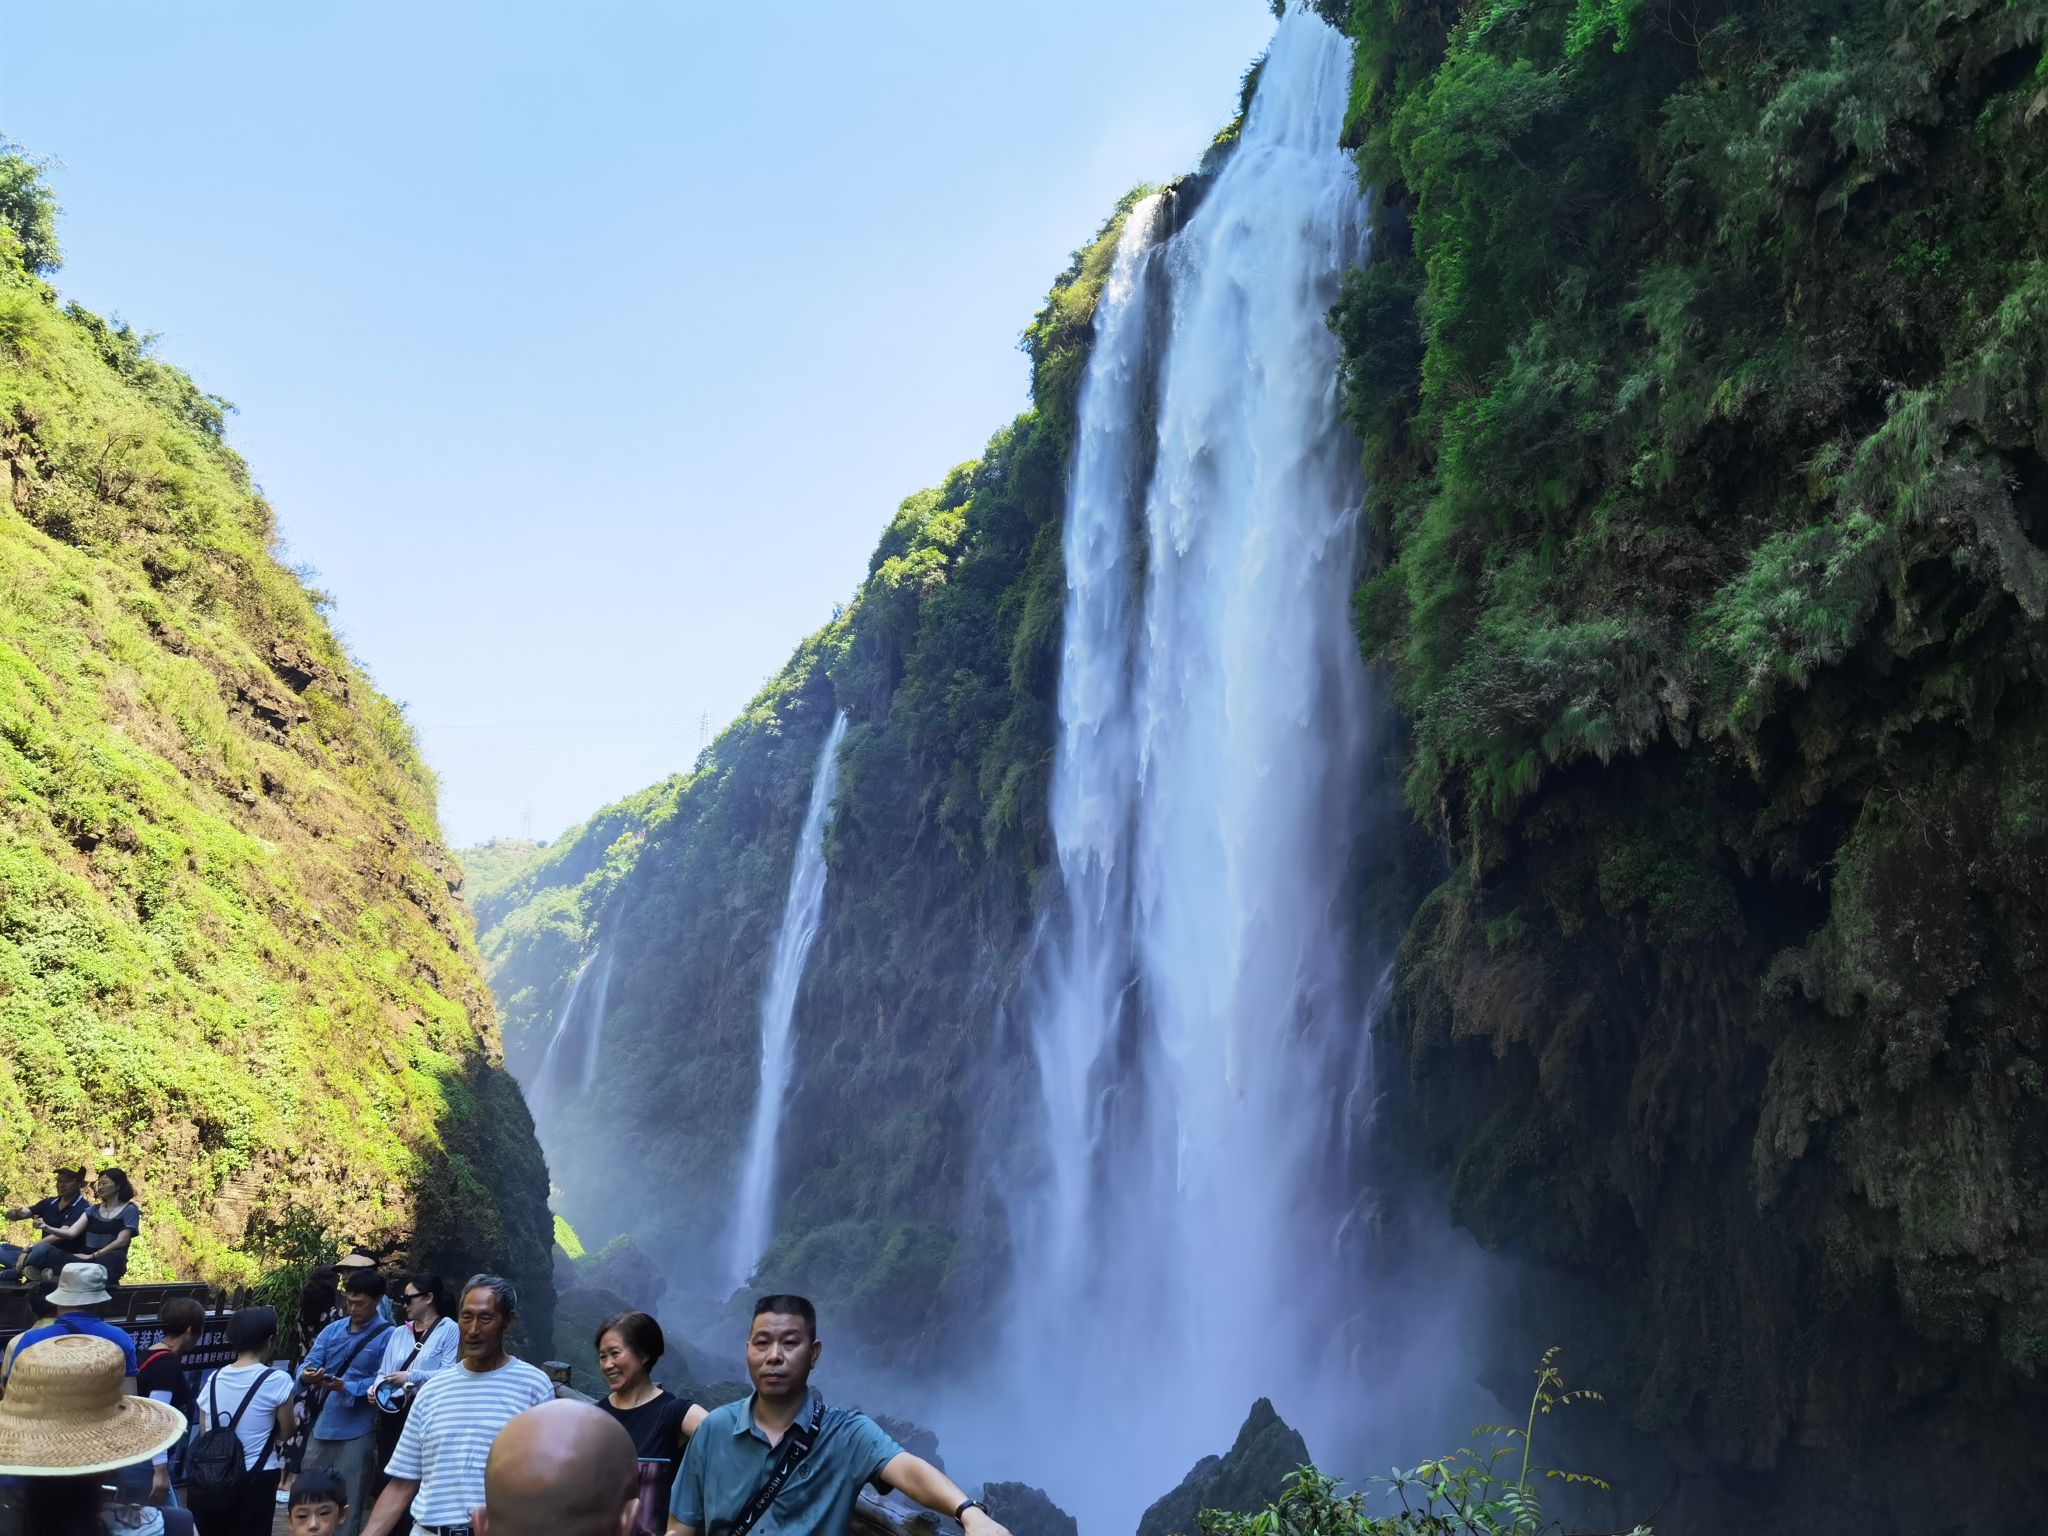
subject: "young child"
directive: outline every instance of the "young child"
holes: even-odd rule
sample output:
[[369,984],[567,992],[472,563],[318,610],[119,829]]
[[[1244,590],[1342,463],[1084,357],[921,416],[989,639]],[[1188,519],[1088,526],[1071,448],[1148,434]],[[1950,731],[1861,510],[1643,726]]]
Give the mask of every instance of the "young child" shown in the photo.
[[346,1520],[349,1512],[345,1484],[339,1473],[329,1469],[302,1471],[295,1480],[289,1495],[287,1520],[290,1536],[332,1536]]

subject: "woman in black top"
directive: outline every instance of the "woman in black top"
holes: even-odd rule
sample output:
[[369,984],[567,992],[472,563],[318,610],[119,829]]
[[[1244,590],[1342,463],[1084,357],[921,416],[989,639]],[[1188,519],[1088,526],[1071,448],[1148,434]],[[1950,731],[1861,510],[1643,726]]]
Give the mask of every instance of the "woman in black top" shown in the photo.
[[640,1498],[634,1531],[659,1536],[667,1531],[670,1494],[686,1443],[706,1416],[705,1408],[675,1396],[653,1383],[650,1373],[665,1351],[665,1340],[657,1321],[643,1312],[627,1312],[603,1320],[594,1336],[600,1372],[610,1390],[597,1404],[625,1427],[636,1445],[640,1469]]
[[108,1168],[101,1172],[94,1184],[94,1193],[99,1203],[88,1208],[86,1215],[85,1246],[78,1256],[79,1261],[104,1265],[109,1286],[120,1283],[128,1262],[128,1245],[139,1230],[139,1210],[133,1202],[134,1189],[127,1175],[120,1168]]

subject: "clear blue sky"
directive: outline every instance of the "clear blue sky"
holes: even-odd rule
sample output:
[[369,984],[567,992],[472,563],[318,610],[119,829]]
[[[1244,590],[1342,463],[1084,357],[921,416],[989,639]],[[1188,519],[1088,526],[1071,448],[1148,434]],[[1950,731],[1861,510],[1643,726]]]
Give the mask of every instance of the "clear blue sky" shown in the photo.
[[384,690],[407,703],[442,785],[443,825],[458,844],[531,829],[544,838],[693,758],[702,714],[718,728],[853,589],[895,502],[969,456],[1027,400],[1017,337],[1054,274],[1129,186],[1186,170],[1233,109],[1240,75],[1272,30],[1264,0],[913,0],[549,5],[495,3],[23,5],[11,15],[0,131],[58,162],[66,296],[162,334],[161,354],[240,407],[230,433],[278,510],[290,560],[317,570],[345,638]]

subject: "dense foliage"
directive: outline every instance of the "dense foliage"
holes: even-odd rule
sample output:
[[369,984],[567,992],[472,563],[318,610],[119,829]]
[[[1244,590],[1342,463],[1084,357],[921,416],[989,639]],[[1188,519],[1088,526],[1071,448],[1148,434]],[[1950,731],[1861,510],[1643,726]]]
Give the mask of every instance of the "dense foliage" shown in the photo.
[[545,1175],[524,1107],[497,1059],[493,1015],[435,819],[435,788],[402,715],[342,652],[310,591],[275,559],[273,513],[221,436],[225,404],[152,355],[148,338],[58,299],[41,278],[57,261],[50,203],[32,165],[0,155],[0,452],[8,500],[0,512],[0,1120],[0,1178],[13,1204],[40,1192],[55,1161],[126,1167],[146,1213],[130,1274],[250,1281],[261,1259],[242,1243],[250,1217],[276,1216],[284,1191],[342,1238],[410,1242],[421,1257],[507,1265],[547,1292]]
[[1063,581],[1060,542],[1068,441],[1093,310],[1128,200],[1061,276],[1023,339],[1032,362],[1034,405],[939,485],[905,500],[883,533],[859,591],[684,773],[606,810],[544,850],[477,849],[483,954],[505,1016],[509,1055],[530,1084],[575,967],[601,949],[612,961],[596,1091],[574,1110],[559,1143],[574,1147],[601,1124],[634,1126],[637,1158],[699,1174],[669,1183],[659,1209],[627,1211],[611,1155],[582,1167],[571,1152],[555,1160],[570,1214],[585,1232],[632,1231],[665,1259],[701,1264],[720,1227],[756,1086],[759,1000],[818,751],[837,709],[851,716],[827,852],[831,885],[795,1019],[800,1071],[784,1146],[793,1184],[762,1279],[808,1290],[853,1334],[905,1342],[925,1335],[949,1286],[986,1286],[1001,1262],[991,1247],[963,1265],[957,1236],[989,1216],[969,1182],[998,1025],[996,991],[1027,939],[1031,883],[1047,857],[1046,805]]
[[[1375,264],[1350,278],[1338,313],[1347,403],[1366,447],[1377,561],[1356,605],[1367,653],[1387,661],[1413,732],[1408,805],[1452,842],[1456,866],[1415,917],[1401,965],[1409,1053],[1461,1221],[1595,1279],[1577,1343],[1638,1421],[1716,1459],[1758,1467],[1870,1436],[1874,1417],[1910,1412],[1988,1453],[2039,1425],[2048,1348],[2048,956],[2048,704],[2048,555],[2048,74],[2039,1],[1357,0],[1346,18],[1359,50],[1349,132],[1380,199]],[[2017,1459],[1987,1472],[1972,1497],[2031,1477]],[[1935,1483],[1883,1495],[1926,1505]]]

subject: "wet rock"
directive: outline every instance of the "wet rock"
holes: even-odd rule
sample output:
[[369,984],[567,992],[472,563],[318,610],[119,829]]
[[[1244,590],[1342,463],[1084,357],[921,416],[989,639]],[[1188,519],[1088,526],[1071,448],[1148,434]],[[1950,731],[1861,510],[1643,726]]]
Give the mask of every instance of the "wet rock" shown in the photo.
[[945,1465],[938,1452],[939,1441],[935,1432],[908,1420],[876,1412],[870,1416],[903,1449],[924,1459],[943,1470]]
[[1212,1509],[1251,1514],[1276,1500],[1286,1477],[1311,1459],[1300,1435],[1282,1421],[1268,1399],[1258,1399],[1227,1455],[1204,1457],[1178,1486],[1147,1509],[1140,1522],[1137,1536],[1196,1536],[1200,1511]]
[[993,1518],[1008,1529],[1012,1536],[1078,1536],[1077,1520],[1057,1506],[1045,1492],[1026,1484],[1013,1482],[992,1482],[984,1485],[980,1498]]
[[615,1292],[628,1298],[635,1309],[653,1312],[667,1287],[666,1279],[659,1267],[626,1236],[619,1236],[580,1262],[581,1283]]
[[608,1317],[634,1309],[626,1298],[615,1292],[583,1285],[563,1289],[558,1281],[551,1357],[568,1363],[572,1372],[571,1385],[593,1395],[604,1390],[597,1372],[594,1339],[598,1325]]

